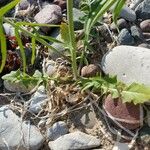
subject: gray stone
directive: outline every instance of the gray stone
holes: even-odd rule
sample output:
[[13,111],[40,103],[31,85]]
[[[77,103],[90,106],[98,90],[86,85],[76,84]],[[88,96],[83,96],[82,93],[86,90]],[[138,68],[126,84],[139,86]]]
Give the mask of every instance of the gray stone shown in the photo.
[[135,10],[135,8],[144,0],[132,0],[132,3],[130,4],[130,8],[134,10]]
[[147,20],[145,19],[150,19],[150,0],[145,0],[137,6],[135,10],[136,12],[136,13],[138,19]]
[[83,29],[83,22],[79,19],[82,18],[84,15],[84,13],[78,9],[74,8],[73,9],[73,17],[74,25],[74,29],[77,30]]
[[88,109],[84,108],[85,109],[81,109],[80,112],[76,111],[78,112],[73,112],[70,117],[71,122],[76,126],[74,127],[81,127],[91,129],[94,127],[97,122],[96,114],[89,108]]
[[128,143],[124,143],[116,142],[112,150],[129,150],[129,145],[128,147],[129,144]]
[[122,29],[119,34],[118,37],[118,41],[120,45],[134,45],[134,39],[131,35],[129,31],[126,29]]
[[131,32],[131,35],[134,37],[135,41],[144,41],[144,37],[140,28],[135,25],[130,28]]
[[111,30],[115,32],[117,31],[117,28],[118,27],[121,31],[123,28],[128,28],[129,26],[126,20],[122,18],[118,20],[117,23],[117,27],[116,26],[114,22],[111,24]]
[[116,47],[107,53],[105,55],[102,60],[101,64],[103,71],[107,74],[113,75],[117,75],[117,78],[122,81],[126,83],[132,83],[134,82],[141,83],[146,85],[150,85],[150,75],[149,77],[150,69],[150,50],[146,48],[130,46],[118,46]]
[[18,10],[25,10],[29,8],[27,7],[29,7],[36,2],[33,0],[21,0],[18,6]]
[[69,131],[69,130],[66,123],[62,121],[60,121],[55,123],[54,123],[52,127],[48,128],[47,129],[47,138],[52,141],[53,140],[55,140],[63,135],[67,134]]
[[76,131],[76,132],[64,135],[65,136],[62,136],[56,140],[51,142],[49,142],[49,146],[51,150],[72,150],[87,149],[94,148],[100,146],[100,140],[93,136],[85,134],[85,133],[78,131]]
[[[30,125],[29,122],[22,121],[12,110],[7,107],[9,106],[4,106],[0,108],[0,145],[0,149],[3,150],[14,150],[18,149],[19,150],[24,150],[28,149],[33,150],[38,150],[42,145],[44,141],[44,139],[40,132],[39,131],[34,125]],[[19,149],[18,148],[19,146]]]
[[29,108],[29,112],[30,111],[37,114],[39,112],[42,110],[42,105],[45,104],[46,100],[47,102],[47,95],[45,91],[45,87],[44,86],[40,86],[36,92],[34,94],[29,101],[31,101]]
[[150,49],[150,44],[144,43],[142,43],[138,45],[138,47],[142,47]]
[[[40,11],[40,12],[35,15],[34,19],[37,23],[50,24],[57,24],[61,22],[62,16],[61,8],[57,5],[47,5],[41,10]],[[50,29],[50,27],[41,27],[42,31],[46,32],[47,33]]]
[[3,25],[5,33],[7,36],[15,36],[15,31],[14,27],[7,23],[4,23]]
[[134,11],[130,8],[128,6],[124,6],[121,11],[120,13],[120,17],[121,17],[131,22],[134,22],[136,19],[136,15]]

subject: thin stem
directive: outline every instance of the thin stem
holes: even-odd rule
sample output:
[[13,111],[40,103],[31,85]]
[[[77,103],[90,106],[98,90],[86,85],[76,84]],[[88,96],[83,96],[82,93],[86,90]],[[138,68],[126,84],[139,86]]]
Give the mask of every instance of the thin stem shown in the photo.
[[76,57],[76,49],[75,34],[74,30],[73,15],[73,0],[67,0],[67,18],[69,26],[69,30],[70,46],[70,50],[72,62],[71,61],[74,77],[76,80],[78,76],[77,66]]

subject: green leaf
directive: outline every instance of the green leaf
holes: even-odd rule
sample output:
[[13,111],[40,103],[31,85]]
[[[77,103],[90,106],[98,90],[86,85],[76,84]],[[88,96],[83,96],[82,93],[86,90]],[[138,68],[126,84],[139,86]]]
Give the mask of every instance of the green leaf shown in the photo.
[[33,65],[35,60],[36,54],[36,41],[34,37],[32,37],[32,51],[31,64]]
[[64,46],[68,48],[69,46],[70,48],[70,37],[68,36],[69,30],[69,28],[67,24],[66,23],[62,23],[60,29],[61,37],[64,43]]
[[134,83],[132,84],[123,91],[122,90],[121,96],[122,94],[122,100],[123,98],[124,102],[133,102],[135,104],[143,103],[149,101],[150,101],[150,87],[140,84]]

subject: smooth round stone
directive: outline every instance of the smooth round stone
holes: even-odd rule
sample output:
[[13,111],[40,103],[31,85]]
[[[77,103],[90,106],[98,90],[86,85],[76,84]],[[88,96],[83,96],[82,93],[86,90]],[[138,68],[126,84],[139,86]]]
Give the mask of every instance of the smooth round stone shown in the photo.
[[121,11],[120,13],[120,17],[121,17],[131,22],[134,22],[136,20],[136,16],[135,11],[134,11],[130,8],[128,6],[124,6]]
[[141,47],[127,46],[118,46],[116,47],[104,55],[101,64],[103,71],[107,74],[113,75],[117,75],[118,80],[120,80],[126,83],[131,83],[135,82],[144,84],[146,85],[150,85],[150,50],[146,48]]
[[142,47],[150,49],[150,45],[146,43],[141,43],[143,44],[139,44],[138,47]]
[[118,26],[118,27],[120,30],[124,28],[128,28],[129,25],[128,24],[126,20],[122,18],[117,21],[117,26],[115,25],[114,21],[111,25],[111,30],[115,32],[117,31],[117,27]]
[[140,23],[140,27],[143,32],[150,32],[150,19],[146,19],[148,20],[144,20],[144,21]]

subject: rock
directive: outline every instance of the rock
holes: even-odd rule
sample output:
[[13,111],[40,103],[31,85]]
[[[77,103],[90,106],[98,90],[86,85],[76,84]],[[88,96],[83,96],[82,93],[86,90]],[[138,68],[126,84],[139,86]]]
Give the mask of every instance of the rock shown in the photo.
[[12,1],[10,0],[0,0],[0,8],[4,6],[10,2]]
[[91,136],[79,131],[76,131],[76,132],[64,135],[65,136],[62,136],[56,140],[51,142],[49,142],[49,146],[51,150],[72,150],[87,149],[94,148],[100,146],[100,140],[95,137]]
[[[59,55],[56,51],[53,51],[53,50],[49,48],[49,59],[55,60],[60,57],[60,53]],[[59,51],[63,53],[65,52],[65,46],[64,48],[63,44],[57,43],[52,43],[54,44],[50,45]],[[62,41],[61,35],[59,33],[58,36],[55,37],[56,39]]]
[[84,13],[78,9],[74,8],[73,9],[73,17],[74,25],[74,29],[77,30],[83,29],[83,22],[81,22],[80,17],[81,19],[84,15]]
[[81,69],[81,76],[86,77],[92,77],[99,73],[100,73],[100,69],[98,65],[94,64],[89,64],[91,65],[85,66]]
[[31,101],[29,108],[29,112],[30,110],[31,112],[36,114],[42,110],[42,105],[45,104],[46,100],[47,102],[47,95],[45,89],[45,87],[44,86],[40,86],[36,92],[34,94],[29,101]]
[[30,123],[28,122],[22,121],[22,119],[17,116],[8,106],[4,106],[0,108],[0,134],[0,149],[4,150],[8,150],[8,149],[12,150],[16,150],[19,146],[19,150],[24,150],[28,149],[33,150],[37,150],[43,145],[44,139],[42,135],[39,131],[34,125],[30,125]]
[[131,35],[129,31],[126,29],[122,29],[119,34],[118,37],[118,41],[120,45],[134,45],[134,39]]
[[52,141],[55,140],[63,135],[67,134],[69,131],[69,130],[66,123],[62,121],[60,121],[55,123],[54,122],[53,126],[47,129],[47,138]]
[[80,127],[91,129],[94,127],[97,122],[96,114],[95,114],[91,108],[84,108],[79,111],[81,112],[76,111],[78,112],[75,112],[71,113],[69,119],[70,117],[71,122],[75,125],[74,126],[78,128],[78,127],[82,128]]
[[120,13],[120,17],[121,17],[127,20],[127,21],[134,22],[136,19],[136,15],[134,11],[127,6],[124,6],[121,11]]
[[28,88],[21,82],[12,82],[5,80],[4,81],[4,85],[5,89],[11,92],[20,93],[26,93],[30,92],[33,88],[33,85],[29,86]]
[[124,143],[116,142],[112,150],[129,150],[129,148],[128,143]]
[[11,99],[10,101],[8,98],[8,97],[0,95],[0,107],[4,105],[10,104]]
[[15,31],[14,27],[7,23],[4,23],[3,25],[5,33],[7,36],[15,36]]
[[56,63],[55,62],[51,60],[47,60],[47,61],[43,63],[43,73],[49,75],[47,76],[52,76],[53,75],[57,72],[56,69]]
[[122,81],[126,83],[131,83],[135,82],[142,83],[146,85],[150,85],[150,75],[149,77],[150,69],[150,50],[145,48],[140,47],[128,46],[118,46],[116,47],[104,55],[101,64],[103,70],[106,74],[117,75],[117,78]]
[[138,47],[142,47],[150,49],[150,45],[146,43],[141,43],[143,44],[139,44]]
[[145,0],[137,6],[135,10],[136,14],[138,19],[147,20],[145,19],[150,19],[150,0]]
[[27,10],[28,8],[29,7],[36,2],[33,0],[21,0],[18,6],[18,10]]
[[54,0],[54,2],[53,3],[60,6],[62,10],[66,9],[66,0]]
[[114,117],[112,121],[114,121],[114,120],[121,124],[124,127],[130,130],[132,130],[140,127],[142,122],[144,121],[140,118],[141,116],[139,115],[142,115],[143,118],[143,109],[140,108],[140,105],[135,105],[132,103],[123,103],[121,98],[119,98],[113,99],[111,95],[112,94],[108,95],[106,99],[105,100],[103,105],[104,109],[108,115],[109,120],[110,119],[112,118],[109,118],[109,114],[113,117]]
[[130,5],[130,8],[134,10],[135,10],[135,8],[144,0],[133,0]]
[[150,39],[150,33],[144,33],[143,31],[143,35],[145,39]]
[[[117,23],[118,28],[121,30],[124,28],[128,28],[129,26],[126,20],[122,18],[118,20]],[[111,30],[115,32],[117,31],[117,29],[115,23],[112,23],[111,26]]]
[[140,28],[139,28],[135,25],[130,28],[132,37],[134,37],[135,41],[144,41],[144,37]]
[[143,32],[150,32],[150,19],[146,19],[148,20],[145,20],[140,23],[140,27]]
[[149,147],[150,145],[150,127],[148,126],[143,126],[143,127],[140,131],[139,135],[142,143],[143,145]]
[[[57,24],[61,22],[62,16],[61,8],[57,5],[46,5],[40,12],[35,15],[34,19],[37,23],[50,24]],[[48,27],[41,27],[42,31],[46,32],[46,33],[51,29]]]

